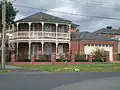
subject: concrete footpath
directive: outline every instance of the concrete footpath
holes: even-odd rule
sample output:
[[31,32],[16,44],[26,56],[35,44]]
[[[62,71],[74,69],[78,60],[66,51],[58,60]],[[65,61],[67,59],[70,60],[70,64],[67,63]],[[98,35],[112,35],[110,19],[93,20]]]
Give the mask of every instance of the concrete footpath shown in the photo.
[[5,69],[11,69],[12,70],[17,69],[21,69],[23,67],[18,67],[10,65],[5,65]]

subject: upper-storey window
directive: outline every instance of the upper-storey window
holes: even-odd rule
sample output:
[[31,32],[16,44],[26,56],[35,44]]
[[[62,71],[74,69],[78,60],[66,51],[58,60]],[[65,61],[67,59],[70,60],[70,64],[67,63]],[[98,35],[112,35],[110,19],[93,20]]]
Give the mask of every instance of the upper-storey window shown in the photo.
[[58,28],[58,32],[68,32],[69,30],[69,26],[67,25],[59,25]]
[[51,32],[52,30],[52,25],[50,24],[45,24],[44,26],[44,30],[48,32]]

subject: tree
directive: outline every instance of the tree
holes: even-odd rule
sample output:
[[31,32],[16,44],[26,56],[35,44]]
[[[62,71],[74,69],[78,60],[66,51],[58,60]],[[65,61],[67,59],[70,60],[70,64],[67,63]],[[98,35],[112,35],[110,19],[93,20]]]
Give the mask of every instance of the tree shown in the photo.
[[[18,11],[14,8],[12,3],[10,2],[6,2],[6,21],[7,25],[11,25],[9,24],[14,23],[14,20],[16,15]],[[0,3],[0,23],[1,27],[0,25],[0,30],[1,32],[2,20],[2,3]]]
[[104,49],[96,48],[97,49],[92,52],[92,53],[94,60],[104,60],[106,57],[105,50]]

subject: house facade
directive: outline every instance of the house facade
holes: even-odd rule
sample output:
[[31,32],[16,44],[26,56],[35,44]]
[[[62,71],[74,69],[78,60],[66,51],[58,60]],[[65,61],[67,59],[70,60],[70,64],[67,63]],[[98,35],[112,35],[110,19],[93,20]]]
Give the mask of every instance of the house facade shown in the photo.
[[103,36],[94,34],[95,33],[85,32],[74,32],[73,34],[72,32],[71,38],[72,36],[71,47],[72,53],[77,53],[75,54],[79,53],[81,55],[86,55],[86,57],[93,54],[91,53],[97,49],[95,48],[104,49],[105,52],[108,60],[111,61],[117,61],[117,57],[118,47],[117,49],[118,42],[115,40],[108,38],[107,38]]
[[120,54],[120,29],[115,29],[110,26],[109,26],[105,28],[103,28],[94,32],[95,34],[105,36],[115,40],[118,40],[118,54]]
[[56,59],[59,54],[70,53],[71,44],[70,40],[71,28],[72,25],[70,24],[73,22],[66,20],[62,19],[58,17],[57,17],[47,14],[40,12],[22,19],[16,22],[16,24],[11,26],[9,30],[9,33],[13,34],[11,35],[13,36],[9,37],[9,43],[10,47],[13,46],[16,52],[16,57],[17,59],[22,58],[31,58],[31,55],[35,55],[36,60],[39,56],[44,54],[45,55],[52,55],[50,54],[55,53],[56,55]]

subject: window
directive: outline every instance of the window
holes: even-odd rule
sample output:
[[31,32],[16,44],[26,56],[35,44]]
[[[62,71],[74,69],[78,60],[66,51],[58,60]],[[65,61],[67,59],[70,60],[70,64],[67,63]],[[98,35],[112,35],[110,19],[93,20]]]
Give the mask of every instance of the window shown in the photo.
[[44,26],[44,30],[48,32],[49,32],[53,31],[50,29],[52,28],[50,24],[45,24]]
[[65,32],[65,26],[59,26],[58,28],[58,32]]

